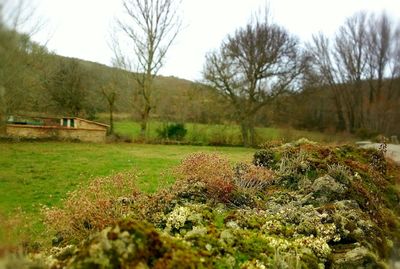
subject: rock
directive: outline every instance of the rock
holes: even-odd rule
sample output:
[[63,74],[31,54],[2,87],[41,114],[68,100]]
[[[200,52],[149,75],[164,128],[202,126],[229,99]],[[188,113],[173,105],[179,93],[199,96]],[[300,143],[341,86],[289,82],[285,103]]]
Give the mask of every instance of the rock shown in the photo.
[[388,268],[384,264],[379,261],[375,254],[374,254],[364,247],[357,247],[353,249],[344,253],[339,253],[333,254],[333,262],[331,268],[334,269],[343,269],[374,268]]
[[312,190],[313,190],[315,197],[319,198],[318,200],[322,202],[325,202],[330,201],[334,199],[337,200],[343,194],[347,191],[347,189],[343,184],[339,183],[332,177],[328,175],[325,175],[315,180],[312,186]]

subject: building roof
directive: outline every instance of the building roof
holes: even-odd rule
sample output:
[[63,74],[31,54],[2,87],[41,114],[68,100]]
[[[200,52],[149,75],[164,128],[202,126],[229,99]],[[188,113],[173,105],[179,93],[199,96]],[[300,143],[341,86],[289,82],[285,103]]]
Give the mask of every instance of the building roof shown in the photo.
[[87,123],[91,123],[96,125],[109,128],[110,126],[110,125],[98,122],[85,119],[77,117],[73,117],[65,116],[59,117],[41,116],[35,116],[19,115],[15,115],[18,117],[23,117],[35,119],[51,119],[55,120],[66,119],[74,119],[87,122]]
[[[102,123],[89,120],[81,118],[75,117],[71,117],[69,118],[71,119],[77,119],[81,121],[85,121],[86,122],[95,124],[101,126],[109,128],[110,126],[110,125]],[[68,118],[70,117],[63,117],[64,118]]]

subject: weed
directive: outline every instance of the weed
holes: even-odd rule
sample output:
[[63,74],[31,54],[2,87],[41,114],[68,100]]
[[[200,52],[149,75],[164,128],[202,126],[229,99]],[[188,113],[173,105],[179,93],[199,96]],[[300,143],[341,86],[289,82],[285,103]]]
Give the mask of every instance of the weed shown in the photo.
[[371,160],[371,168],[381,173],[382,174],[386,174],[387,170],[387,163],[385,157],[385,155],[387,151],[387,143],[388,139],[385,137],[383,137],[382,136],[380,145],[378,149],[372,153]]

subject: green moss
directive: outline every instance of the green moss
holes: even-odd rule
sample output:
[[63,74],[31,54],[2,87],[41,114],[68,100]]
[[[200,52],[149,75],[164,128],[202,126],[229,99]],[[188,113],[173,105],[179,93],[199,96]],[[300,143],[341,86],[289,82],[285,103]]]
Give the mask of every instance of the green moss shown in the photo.
[[396,187],[392,185],[389,185],[385,190],[384,194],[384,198],[386,203],[389,208],[394,208],[399,214],[400,212],[400,196],[398,191]]
[[215,225],[217,229],[222,229],[224,227],[225,221],[226,216],[228,216],[228,214],[224,212],[215,212],[214,215],[214,225]]
[[264,236],[260,236],[260,235],[256,233],[246,232],[245,231],[235,235],[242,239],[237,241],[237,246],[240,250],[242,254],[245,254],[247,258],[251,257],[252,258],[260,258],[260,254],[268,255],[268,253],[272,253],[273,252],[273,248],[269,245],[269,241]]

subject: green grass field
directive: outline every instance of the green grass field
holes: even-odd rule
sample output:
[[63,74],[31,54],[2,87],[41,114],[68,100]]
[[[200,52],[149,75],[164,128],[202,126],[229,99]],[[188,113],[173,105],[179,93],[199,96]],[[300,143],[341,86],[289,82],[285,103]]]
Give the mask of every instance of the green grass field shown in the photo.
[[[235,125],[203,124],[186,123],[187,134],[183,141],[189,144],[210,145],[230,145],[234,146],[241,145],[241,135],[239,126]],[[292,141],[304,137],[313,141],[328,143],[343,142],[350,142],[355,139],[347,135],[337,134],[328,134],[317,132],[298,130],[287,128],[265,128],[256,128],[257,138],[257,143],[260,144],[266,141],[281,139],[285,141]],[[123,120],[115,122],[115,132],[122,135],[135,139],[139,137],[140,131],[140,127],[139,123],[127,120]],[[161,122],[149,122],[146,137],[151,140],[157,139],[157,129],[163,126]]]
[[227,156],[232,162],[245,161],[251,160],[254,149],[235,147],[218,147],[161,145],[129,144],[101,144],[54,142],[30,142],[10,143],[0,142],[0,212],[7,214],[19,207],[26,213],[37,213],[41,204],[49,206],[60,204],[62,198],[66,197],[67,192],[75,189],[78,184],[86,182],[95,177],[109,175],[116,172],[134,170],[140,174],[138,184],[142,190],[151,192],[157,189],[162,173],[175,166],[186,156],[193,152],[218,152]]

